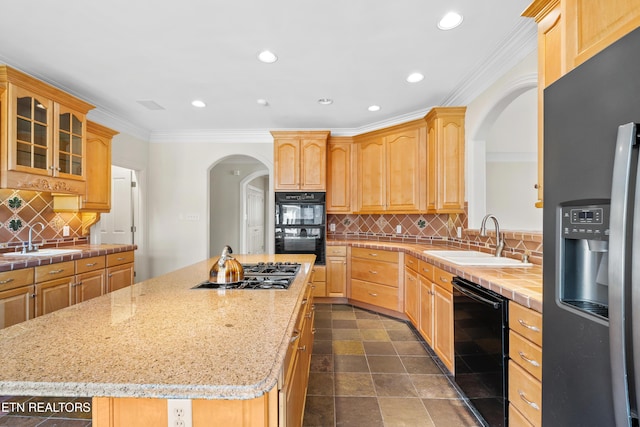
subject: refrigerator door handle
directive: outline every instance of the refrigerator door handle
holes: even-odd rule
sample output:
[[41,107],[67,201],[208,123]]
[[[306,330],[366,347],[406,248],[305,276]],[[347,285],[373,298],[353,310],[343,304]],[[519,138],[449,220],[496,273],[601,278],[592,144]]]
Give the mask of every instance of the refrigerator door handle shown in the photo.
[[[631,256],[630,260],[631,264],[631,307],[635,308],[640,307],[640,276],[640,160],[637,166],[638,171],[636,178],[636,190],[634,205],[634,215],[632,237],[632,241]],[[640,406],[640,319],[634,317],[634,310],[631,310],[630,317],[631,335],[633,350],[633,364],[636,406],[636,411]],[[634,128],[636,141],[640,144],[640,137],[637,127]]]
[[627,236],[629,224],[629,203],[633,149],[637,141],[635,122],[619,126],[617,137],[614,160],[610,212],[609,261],[609,284],[608,288],[609,318],[609,338],[613,399],[615,422],[618,427],[631,425],[631,417],[626,357],[627,351],[627,344],[625,338],[626,318],[625,295],[625,283],[627,267],[625,256],[628,247]]

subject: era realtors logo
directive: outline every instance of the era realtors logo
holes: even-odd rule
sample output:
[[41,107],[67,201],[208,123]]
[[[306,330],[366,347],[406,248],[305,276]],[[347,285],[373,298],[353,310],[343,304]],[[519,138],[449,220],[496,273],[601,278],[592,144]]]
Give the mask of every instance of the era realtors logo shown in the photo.
[[51,402],[39,401],[17,402],[6,401],[4,402],[0,402],[0,412],[5,413],[72,413],[83,412],[87,413],[91,412],[91,402]]

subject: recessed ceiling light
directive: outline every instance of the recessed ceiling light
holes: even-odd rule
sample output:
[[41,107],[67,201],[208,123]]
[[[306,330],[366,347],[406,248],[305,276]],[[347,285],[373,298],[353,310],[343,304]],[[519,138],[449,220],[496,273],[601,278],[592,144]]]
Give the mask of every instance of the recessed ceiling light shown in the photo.
[[422,81],[424,79],[424,75],[418,72],[416,72],[411,74],[406,78],[407,82],[414,83]]
[[319,98],[317,102],[322,105],[329,105],[333,103],[333,100],[328,98]]
[[191,102],[192,106],[199,108],[203,108],[206,107],[206,103],[204,101],[200,100],[195,100]]
[[368,107],[368,111],[375,112],[380,110],[382,108],[378,105],[372,105]]
[[462,15],[452,11],[445,14],[437,24],[438,28],[445,30],[449,30],[454,28],[458,26],[462,23],[463,19]]
[[262,106],[268,106],[269,104],[267,100],[265,99],[259,99],[255,102],[258,102],[256,103]]
[[267,63],[273,63],[277,61],[278,57],[272,52],[268,50],[263,50],[265,51],[261,51],[258,55],[258,59],[262,62]]

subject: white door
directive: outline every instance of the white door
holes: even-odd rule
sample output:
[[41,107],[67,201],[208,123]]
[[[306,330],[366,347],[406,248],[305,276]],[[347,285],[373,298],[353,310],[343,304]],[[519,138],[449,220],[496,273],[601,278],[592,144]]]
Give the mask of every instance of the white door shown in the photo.
[[111,189],[112,193],[111,209],[110,213],[106,213],[101,215],[100,223],[101,243],[112,244],[134,244],[134,231],[132,198],[132,183],[135,182],[133,177],[134,171],[116,166],[112,166],[112,185]]
[[247,189],[247,200],[246,204],[247,212],[246,230],[247,242],[247,254],[261,254],[265,252],[264,241],[264,232],[265,228],[264,219],[264,191],[248,184]]

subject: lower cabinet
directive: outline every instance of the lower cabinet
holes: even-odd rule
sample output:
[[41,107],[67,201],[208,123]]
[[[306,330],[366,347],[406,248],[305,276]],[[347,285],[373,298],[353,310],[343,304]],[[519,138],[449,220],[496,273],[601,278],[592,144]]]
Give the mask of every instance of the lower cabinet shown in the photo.
[[106,255],[106,260],[107,292],[111,292],[130,286],[134,283],[134,251],[129,251]]
[[326,270],[325,266],[319,265],[314,265],[313,270],[313,281],[312,279],[313,287],[313,296],[323,297],[326,296],[326,289],[327,285],[326,274]]
[[405,313],[414,326],[419,323],[420,313],[420,286],[417,273],[418,265],[418,259],[410,255],[405,255],[405,270],[404,275],[405,295],[404,299],[405,303]]
[[541,314],[511,301],[509,308],[509,379],[509,388],[508,392],[510,421],[510,426],[541,426],[541,403],[542,345],[542,318]]
[[33,268],[0,272],[0,328],[7,327],[31,319],[35,316],[35,290],[33,285],[34,281],[34,272]]
[[454,374],[454,335],[453,300],[451,280],[452,276],[451,274],[436,268],[436,276],[434,277],[433,298],[433,349],[450,372]]
[[399,271],[399,252],[377,250],[362,248],[352,248],[351,259],[350,298],[354,300],[395,311],[403,312],[400,297],[401,293]]
[[347,250],[346,246],[331,246],[327,248],[326,267],[326,297],[346,297],[347,273]]
[[73,292],[72,292],[74,281],[75,266],[73,261],[58,263],[35,267],[35,282],[36,316],[47,314],[73,305]]

